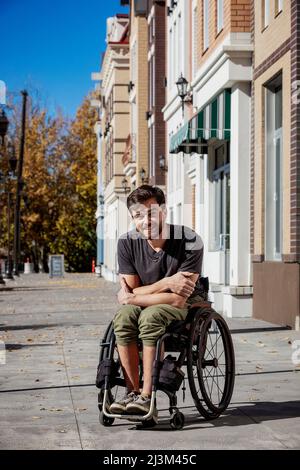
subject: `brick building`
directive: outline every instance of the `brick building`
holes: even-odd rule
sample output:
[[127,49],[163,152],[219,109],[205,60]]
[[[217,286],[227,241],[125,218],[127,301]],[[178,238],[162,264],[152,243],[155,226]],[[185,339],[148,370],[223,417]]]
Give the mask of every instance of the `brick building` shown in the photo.
[[299,113],[299,104],[297,88],[299,87],[300,33],[299,27],[300,13],[300,4],[295,0],[273,0],[265,1],[255,0],[252,12],[252,31],[254,47],[252,109],[251,207],[251,247],[253,267],[253,313],[254,317],[293,327],[299,328],[300,295],[300,212]]
[[[164,112],[168,130],[169,156],[168,200],[172,219],[177,223],[193,225],[204,241],[204,258],[203,273],[210,278],[212,294],[216,309],[228,316],[250,316],[252,312],[252,288],[250,246],[250,156],[252,56],[253,48],[251,37],[251,0],[194,0],[174,2],[170,0],[167,5],[169,14],[168,25],[168,97]],[[184,118],[181,113],[181,101],[177,94],[176,82],[181,73],[188,82],[188,89],[194,101],[184,105]]]
[[148,128],[145,115],[148,109],[148,62],[147,58],[148,44],[147,9],[147,3],[134,0],[130,0],[126,1],[122,0],[121,5],[129,5],[129,46],[130,68],[130,78],[128,82],[128,97],[130,108],[130,126],[123,157],[124,172],[129,183],[130,190],[134,189],[147,179],[148,175]]

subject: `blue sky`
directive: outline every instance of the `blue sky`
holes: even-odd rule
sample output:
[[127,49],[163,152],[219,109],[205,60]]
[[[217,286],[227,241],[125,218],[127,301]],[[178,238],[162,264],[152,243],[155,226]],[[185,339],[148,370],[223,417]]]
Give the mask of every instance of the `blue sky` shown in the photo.
[[127,9],[120,5],[120,0],[0,0],[1,51],[0,56],[0,80],[4,80],[9,91],[17,92],[27,87],[31,87],[39,89],[51,112],[58,106],[62,108],[63,112],[71,117],[75,115],[76,110],[84,97],[95,86],[90,78],[92,71],[99,71],[101,54],[105,49],[106,18],[117,13],[127,13]]

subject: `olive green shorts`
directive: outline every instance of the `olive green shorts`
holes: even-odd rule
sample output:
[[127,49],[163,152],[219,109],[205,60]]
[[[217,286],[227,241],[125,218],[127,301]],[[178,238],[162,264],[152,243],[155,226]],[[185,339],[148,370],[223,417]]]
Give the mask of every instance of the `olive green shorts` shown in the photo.
[[187,301],[188,305],[184,308],[179,308],[166,304],[159,304],[147,307],[141,307],[129,304],[121,306],[117,312],[113,320],[114,330],[117,344],[125,346],[135,342],[139,339],[147,346],[155,346],[159,337],[165,333],[166,329],[171,322],[175,320],[185,320],[190,306],[193,303],[204,299],[198,295]]

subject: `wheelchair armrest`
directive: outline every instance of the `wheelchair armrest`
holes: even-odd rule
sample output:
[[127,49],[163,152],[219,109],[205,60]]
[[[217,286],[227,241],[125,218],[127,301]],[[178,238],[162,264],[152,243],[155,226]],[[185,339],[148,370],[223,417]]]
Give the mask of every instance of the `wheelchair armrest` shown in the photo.
[[207,277],[200,277],[200,284],[203,288],[204,292],[208,293],[209,291],[209,278]]

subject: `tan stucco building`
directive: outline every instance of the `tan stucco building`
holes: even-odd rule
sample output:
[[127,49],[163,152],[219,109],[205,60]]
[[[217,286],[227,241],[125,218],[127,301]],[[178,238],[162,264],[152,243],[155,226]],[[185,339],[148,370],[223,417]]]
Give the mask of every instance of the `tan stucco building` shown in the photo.
[[122,159],[127,138],[130,131],[130,112],[128,99],[129,67],[129,19],[127,14],[120,14],[107,19],[107,34],[106,38],[107,46],[103,59],[101,70],[101,138],[102,172],[104,191],[104,263],[102,272],[104,277],[109,280],[116,281],[117,277],[117,269],[116,244],[119,236],[127,230],[127,210],[124,211],[126,195],[123,182],[124,176],[124,168]]

